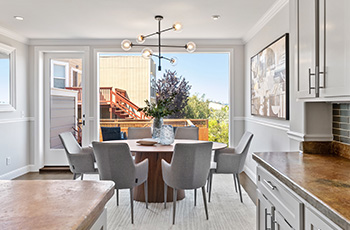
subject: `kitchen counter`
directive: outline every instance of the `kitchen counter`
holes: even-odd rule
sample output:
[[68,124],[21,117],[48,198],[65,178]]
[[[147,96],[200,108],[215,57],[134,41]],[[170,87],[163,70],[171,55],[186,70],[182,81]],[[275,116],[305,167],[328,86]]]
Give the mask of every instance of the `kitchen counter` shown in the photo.
[[282,182],[293,191],[335,223],[344,229],[350,229],[350,160],[339,156],[328,154],[304,154],[297,152],[263,152],[263,153],[253,153],[253,159]]
[[114,183],[110,181],[73,181],[51,180],[23,181],[12,180],[10,181],[0,181],[0,229],[89,229],[95,222],[102,213],[107,202],[114,195]]

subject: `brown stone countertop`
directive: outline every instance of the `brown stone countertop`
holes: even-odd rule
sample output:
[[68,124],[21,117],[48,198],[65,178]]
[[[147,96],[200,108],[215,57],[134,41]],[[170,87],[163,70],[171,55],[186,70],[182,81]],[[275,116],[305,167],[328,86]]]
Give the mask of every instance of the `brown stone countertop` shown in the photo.
[[350,230],[350,160],[336,155],[316,154],[305,154],[298,152],[264,152],[253,154],[253,159],[276,177],[297,194],[335,223],[344,229]]
[[107,201],[114,195],[114,182],[108,181],[74,181],[52,180],[20,181],[22,180],[11,180],[9,181],[0,181],[0,229],[19,229],[23,230],[28,229],[89,229],[101,214]]

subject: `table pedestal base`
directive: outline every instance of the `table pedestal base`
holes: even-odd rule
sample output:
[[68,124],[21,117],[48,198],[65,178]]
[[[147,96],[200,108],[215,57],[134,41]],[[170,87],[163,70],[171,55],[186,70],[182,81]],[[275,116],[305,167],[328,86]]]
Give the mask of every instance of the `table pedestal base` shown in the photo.
[[[147,158],[149,161],[148,184],[148,202],[153,203],[159,203],[164,202],[164,182],[162,178],[161,160],[164,159],[168,162],[170,162],[172,157],[173,152],[157,152],[159,153],[151,152],[136,152],[135,163],[138,163],[142,161]],[[138,201],[145,202],[144,189],[144,184],[134,188],[134,200]],[[173,189],[168,186],[167,195],[167,202],[173,202]],[[177,200],[182,200],[185,196],[184,190],[177,190]]]

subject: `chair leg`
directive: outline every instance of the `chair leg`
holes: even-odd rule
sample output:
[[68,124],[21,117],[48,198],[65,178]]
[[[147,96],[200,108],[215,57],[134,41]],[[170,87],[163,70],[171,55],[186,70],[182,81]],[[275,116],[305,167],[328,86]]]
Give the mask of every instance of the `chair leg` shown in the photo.
[[73,173],[73,179],[74,181],[77,177],[77,174],[75,173]]
[[238,192],[237,189],[237,184],[235,174],[233,174],[234,182],[236,194]]
[[239,192],[240,198],[241,203],[243,203],[242,195],[241,191],[241,187],[240,183],[239,176],[240,175],[236,174],[236,177],[238,185]]
[[147,179],[144,183],[144,192],[146,204],[146,209],[148,209],[148,182]]
[[173,189],[173,225],[175,224],[175,220],[176,208],[177,192],[177,191],[174,187]]
[[164,181],[164,209],[166,209],[167,197],[167,187],[168,187],[166,183]]
[[205,209],[206,217],[207,221],[209,219],[208,212],[207,202],[205,192],[205,188],[203,185],[202,190],[202,192]]
[[209,192],[209,188],[210,178],[210,171],[207,178],[207,192]]
[[196,206],[197,200],[197,189],[194,189],[194,206]]
[[118,207],[119,205],[119,191],[120,190],[116,189],[116,201]]
[[131,223],[134,224],[134,211],[133,202],[134,204],[133,199],[133,188],[131,188],[130,191],[130,197],[131,211]]
[[82,172],[81,176],[81,180],[83,180],[83,176],[84,174]]
[[209,187],[209,197],[208,201],[210,202],[211,200],[211,196],[212,186],[213,176],[213,172],[210,172]]

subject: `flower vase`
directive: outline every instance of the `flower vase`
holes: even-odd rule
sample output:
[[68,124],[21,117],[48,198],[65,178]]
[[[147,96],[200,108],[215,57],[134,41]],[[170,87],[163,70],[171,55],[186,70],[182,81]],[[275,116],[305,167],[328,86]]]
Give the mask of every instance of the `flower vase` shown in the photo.
[[163,125],[161,131],[160,135],[160,139],[159,143],[162,145],[171,145],[174,141],[174,134],[173,127],[170,125]]
[[157,140],[159,143],[159,141],[161,130],[163,123],[163,119],[162,117],[160,118],[154,118],[153,121],[153,129],[152,138]]

